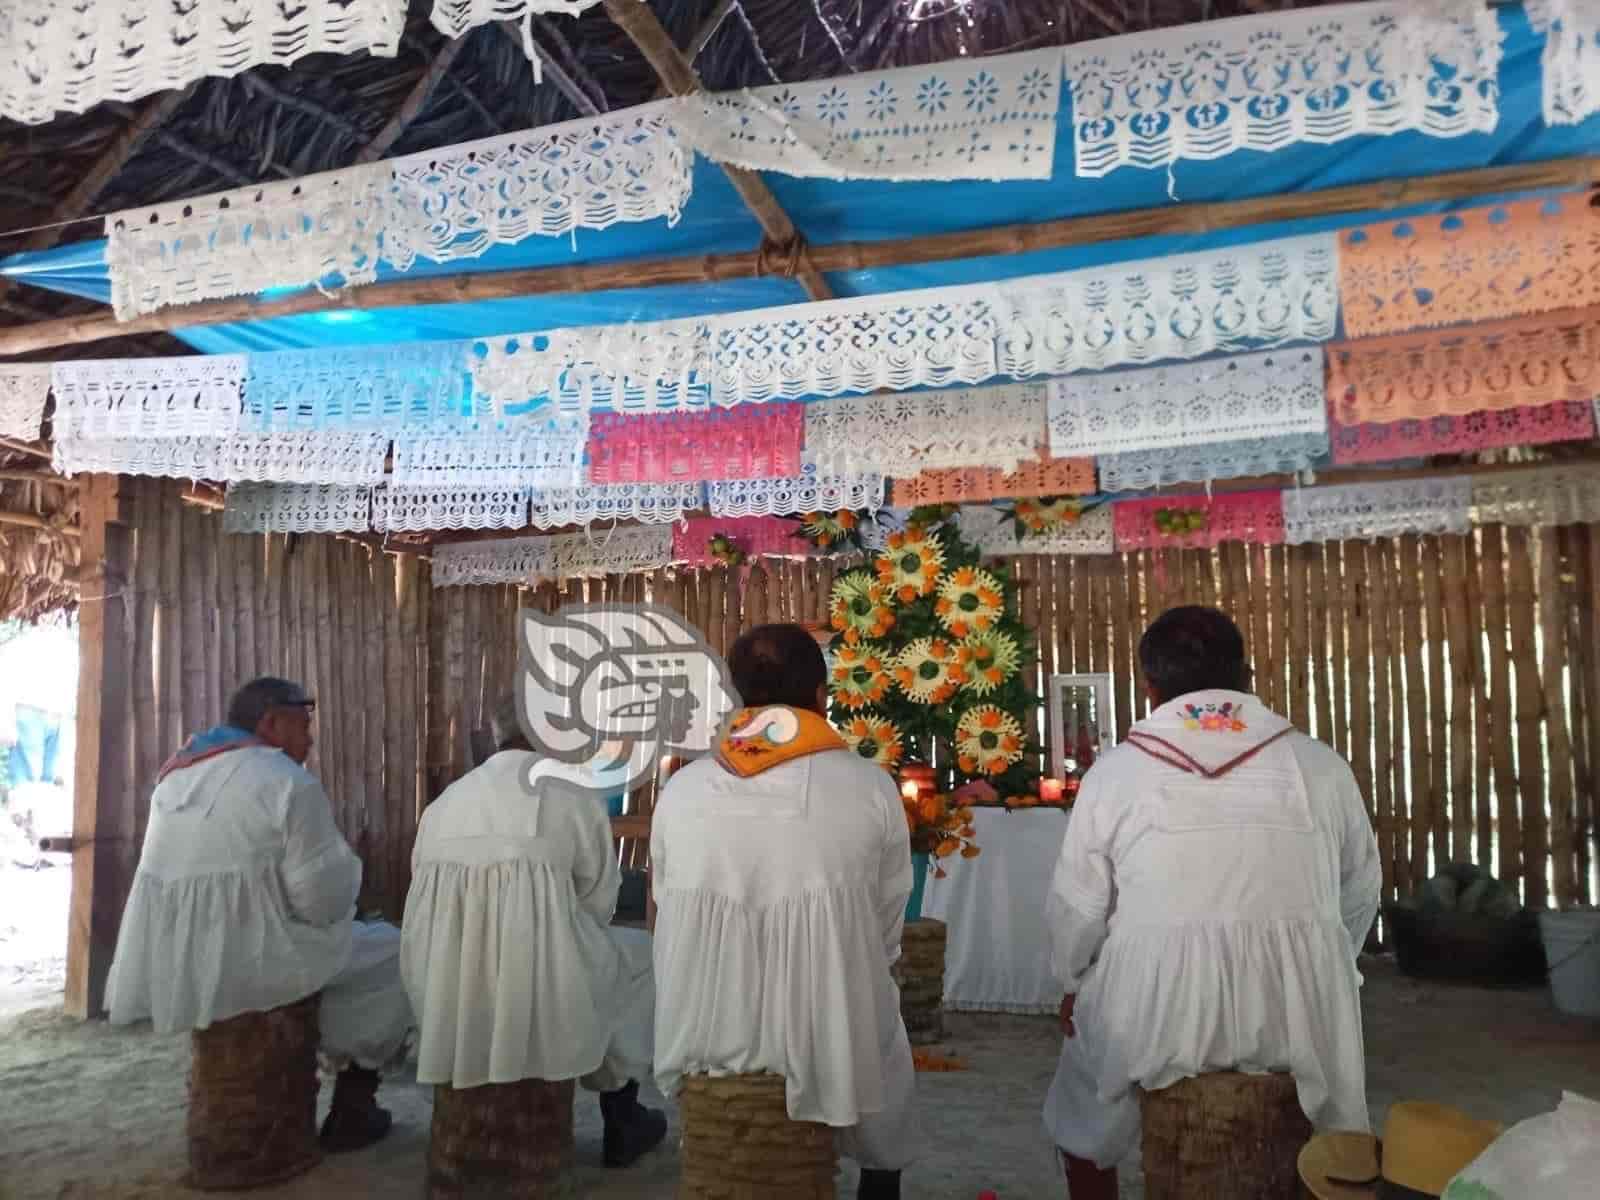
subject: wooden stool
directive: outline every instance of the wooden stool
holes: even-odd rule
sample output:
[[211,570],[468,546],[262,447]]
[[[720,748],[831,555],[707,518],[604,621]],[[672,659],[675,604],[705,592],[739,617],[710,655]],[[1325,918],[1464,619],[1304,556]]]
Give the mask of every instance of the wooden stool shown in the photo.
[[785,1079],[771,1073],[723,1076],[685,1075],[679,1099],[683,1130],[681,1178],[678,1193],[679,1200],[832,1200],[835,1194],[836,1154],[833,1129],[823,1124],[792,1121],[786,1112]]
[[947,927],[942,921],[924,918],[905,923],[902,941],[902,954],[893,971],[901,990],[901,1012],[910,1042],[915,1045],[937,1042],[943,1039],[942,1005],[947,936]]
[[242,1014],[193,1033],[187,1123],[189,1165],[188,1186],[204,1190],[234,1190],[274,1184],[303,1173],[321,1161],[316,1122],[319,995],[313,995],[295,1003],[263,1012]]
[[427,1195],[440,1200],[457,1197],[540,1198],[552,1195],[559,1176],[571,1159],[574,1139],[573,1126],[574,1080],[552,1082],[532,1078],[514,1083],[484,1085],[467,1089],[436,1085],[427,1166]]
[[1261,1075],[1221,1072],[1187,1079],[1155,1092],[1140,1092],[1144,1183],[1146,1200],[1298,1200],[1300,1194],[1296,1162],[1300,1149],[1312,1135],[1312,1126],[1300,1106],[1294,1077],[1284,1073]]

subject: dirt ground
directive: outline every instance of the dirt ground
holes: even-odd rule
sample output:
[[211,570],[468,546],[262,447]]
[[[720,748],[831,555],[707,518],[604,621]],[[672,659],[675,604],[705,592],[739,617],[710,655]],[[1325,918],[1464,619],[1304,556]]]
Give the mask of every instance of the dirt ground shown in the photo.
[[[188,1038],[155,1036],[146,1026],[123,1029],[68,1020],[59,1010],[60,960],[17,966],[22,945],[5,923],[18,904],[58,904],[64,871],[26,872],[0,889],[0,1196],[5,1199],[198,1197],[181,1186]],[[1564,1088],[1600,1098],[1600,1024],[1560,1017],[1545,991],[1500,992],[1419,984],[1399,976],[1390,962],[1368,961],[1365,1006],[1371,1112],[1377,1124],[1396,1098],[1439,1099],[1508,1123],[1555,1107]],[[987,1189],[1006,1200],[1063,1196],[1039,1112],[1054,1065],[1059,1038],[1051,1020],[952,1014],[946,1051],[964,1059],[967,1071],[919,1075],[918,1103],[929,1147],[906,1178],[905,1196],[972,1200]],[[286,1200],[421,1197],[430,1108],[429,1091],[405,1077],[385,1081],[381,1099],[395,1114],[396,1130],[384,1144],[360,1154],[332,1159],[292,1184],[255,1194]],[[638,1200],[672,1197],[677,1176],[676,1123],[666,1146],[629,1171],[611,1172],[600,1168],[600,1120],[594,1101],[580,1094],[577,1110],[577,1167],[570,1175],[571,1195]],[[1136,1161],[1123,1170],[1123,1197],[1142,1194]],[[841,1168],[839,1195],[854,1195],[855,1171]]]

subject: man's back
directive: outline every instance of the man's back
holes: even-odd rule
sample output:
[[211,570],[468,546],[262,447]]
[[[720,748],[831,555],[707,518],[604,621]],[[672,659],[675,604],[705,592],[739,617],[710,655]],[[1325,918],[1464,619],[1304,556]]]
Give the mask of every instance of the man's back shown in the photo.
[[903,1038],[890,966],[898,955],[905,900],[911,883],[908,838],[901,807],[889,775],[843,749],[799,757],[743,779],[710,758],[689,765],[672,778],[656,807],[652,828],[652,873],[656,904],[657,1076],[667,1091],[687,1072],[773,1072],[787,1076],[790,1116],[846,1127],[885,1107],[882,1067],[886,1047]]
[[171,772],[157,784],[134,887],[124,918],[107,995],[114,1022],[151,1018],[162,1032],[202,1027],[240,1013],[286,1004],[315,992],[344,965],[350,948],[351,923],[362,867],[334,825],[328,800],[314,777],[280,751],[264,746],[243,746]]

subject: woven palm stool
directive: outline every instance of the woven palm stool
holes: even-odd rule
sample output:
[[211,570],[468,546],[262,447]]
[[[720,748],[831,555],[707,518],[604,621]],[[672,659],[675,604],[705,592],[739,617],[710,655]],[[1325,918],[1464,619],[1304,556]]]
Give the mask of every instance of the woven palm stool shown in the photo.
[[459,1197],[524,1198],[531,1200],[554,1195],[563,1170],[571,1160],[574,1139],[573,1128],[574,1080],[552,1082],[529,1078],[515,1083],[491,1084],[465,1089],[436,1085],[427,1166],[427,1194],[436,1200]]
[[793,1121],[786,1112],[785,1079],[769,1073],[718,1077],[692,1075],[684,1077],[679,1099],[683,1130],[682,1169],[678,1198],[687,1200],[833,1200],[836,1157],[833,1129],[821,1124]]
[[319,995],[313,995],[295,1003],[262,1012],[242,1014],[193,1033],[187,1123],[189,1170],[187,1185],[201,1190],[234,1190],[275,1184],[305,1172],[322,1160],[316,1127],[318,1021]]
[[1140,1092],[1145,1197],[1149,1200],[1295,1200],[1300,1196],[1296,1162],[1300,1149],[1314,1132],[1300,1106],[1294,1078],[1288,1074],[1251,1075],[1223,1071],[1188,1079],[1154,1092]]
[[942,921],[925,918],[905,923],[902,939],[902,953],[893,972],[900,989],[900,1006],[909,1041],[914,1045],[938,1042],[943,1038],[942,1007],[947,939],[947,927]]

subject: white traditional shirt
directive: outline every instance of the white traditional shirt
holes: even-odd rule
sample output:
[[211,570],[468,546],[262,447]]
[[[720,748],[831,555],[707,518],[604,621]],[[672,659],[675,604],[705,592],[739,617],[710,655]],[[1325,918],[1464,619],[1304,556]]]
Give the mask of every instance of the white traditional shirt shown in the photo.
[[353,916],[362,876],[361,864],[337,829],[328,798],[314,776],[277,749],[257,745],[233,749],[171,772],[156,787],[136,878],[124,913],[107,991],[111,1020],[119,1024],[150,1018],[159,1033],[199,1029],[240,1014],[282,1006],[315,993],[344,968],[351,953]]
[[658,801],[652,820],[651,857],[655,901],[656,1073],[662,1091],[671,1096],[685,1073],[774,1073],[786,1077],[789,1116],[841,1128],[860,1126],[855,1143],[841,1138],[841,1148],[866,1165],[893,1170],[912,1157],[912,1063],[890,966],[899,958],[904,911],[913,878],[903,809],[890,776],[847,750],[835,749],[800,757],[743,779],[708,757],[675,773]]
[[1292,1072],[1304,1111],[1319,1128],[1368,1129],[1357,956],[1377,912],[1381,877],[1375,836],[1352,773],[1334,751],[1294,730],[1251,695],[1202,691],[1162,706],[1090,769],[1077,799],[1047,901],[1055,970],[1067,993],[1076,993],[1075,1036],[1066,1040],[1044,1116],[1056,1144],[1076,1156],[1112,1166],[1133,1148],[1139,1130],[1133,1088],[1155,1089],[1210,1071]]
[[558,780],[544,779],[534,794],[522,782],[534,756],[528,751],[501,751],[447,789],[422,815],[413,856],[413,875],[402,928],[401,970],[419,1026],[418,1081],[462,1088],[527,1079],[566,1080],[596,1072],[639,986],[648,986],[648,954],[641,951],[638,971],[609,929],[620,881],[608,816],[598,799]]

